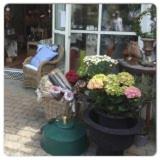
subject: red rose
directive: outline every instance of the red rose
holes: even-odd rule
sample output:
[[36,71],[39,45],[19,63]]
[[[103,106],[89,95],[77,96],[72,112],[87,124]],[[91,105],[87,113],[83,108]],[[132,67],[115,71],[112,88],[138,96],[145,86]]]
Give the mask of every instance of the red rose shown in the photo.
[[72,84],[74,84],[78,81],[79,77],[77,73],[75,72],[77,71],[71,70],[70,71],[65,74],[67,75],[65,75],[68,81]]

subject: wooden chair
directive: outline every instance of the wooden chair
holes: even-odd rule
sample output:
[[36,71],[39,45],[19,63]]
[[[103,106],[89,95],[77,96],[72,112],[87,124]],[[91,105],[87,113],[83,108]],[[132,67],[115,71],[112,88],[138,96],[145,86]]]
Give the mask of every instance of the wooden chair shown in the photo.
[[46,75],[52,70],[57,67],[57,66],[62,59],[64,55],[64,48],[61,46],[60,45],[58,49],[58,53],[57,57],[50,61],[46,61],[42,62],[38,68],[38,70],[36,71],[25,66],[26,64],[30,64],[30,62],[32,58],[31,56],[25,59],[23,63],[23,68],[24,78],[23,83],[25,87],[37,88],[37,87],[42,76]]

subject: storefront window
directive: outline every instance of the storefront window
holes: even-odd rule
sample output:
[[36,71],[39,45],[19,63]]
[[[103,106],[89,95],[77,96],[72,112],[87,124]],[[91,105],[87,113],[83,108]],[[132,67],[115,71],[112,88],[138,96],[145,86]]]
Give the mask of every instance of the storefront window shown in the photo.
[[104,31],[126,31],[124,32],[130,31],[128,32],[132,31],[131,27],[131,23],[134,17],[138,15],[139,14],[141,9],[141,5],[137,4],[119,4],[121,5],[113,4],[104,4],[102,10],[102,22],[101,29]]
[[127,44],[132,36],[125,36],[117,35],[119,36],[115,35],[117,36],[111,35],[102,35],[101,38],[101,43],[100,52],[103,56],[105,54],[111,56],[111,57],[116,59],[118,58],[122,58],[123,56],[123,52],[127,45]]
[[60,30],[64,31],[65,29],[65,21],[66,15],[65,8],[65,4],[56,4],[55,7],[55,28],[56,30]]
[[[65,47],[65,36],[64,35],[56,34],[55,35],[55,44],[59,45],[63,45],[61,46]],[[65,54],[63,58],[58,65],[59,68],[63,71],[64,71],[65,65]]]
[[82,34],[72,34],[71,37],[71,41],[70,58],[70,69],[77,69],[79,65],[80,61],[82,61],[82,60],[85,55],[95,55],[97,51],[97,35],[93,34],[84,34],[80,33]]
[[75,30],[97,30],[98,26],[98,5],[94,4],[95,5],[88,4],[90,5],[83,5],[75,4],[77,5],[72,5],[72,19],[71,28]]

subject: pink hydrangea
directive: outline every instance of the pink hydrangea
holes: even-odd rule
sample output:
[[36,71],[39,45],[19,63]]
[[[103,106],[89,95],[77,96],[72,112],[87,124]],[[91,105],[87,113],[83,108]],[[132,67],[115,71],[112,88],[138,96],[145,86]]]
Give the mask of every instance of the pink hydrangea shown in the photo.
[[124,93],[125,95],[128,99],[139,98],[141,97],[141,93],[140,89],[133,86],[132,86],[125,88]]

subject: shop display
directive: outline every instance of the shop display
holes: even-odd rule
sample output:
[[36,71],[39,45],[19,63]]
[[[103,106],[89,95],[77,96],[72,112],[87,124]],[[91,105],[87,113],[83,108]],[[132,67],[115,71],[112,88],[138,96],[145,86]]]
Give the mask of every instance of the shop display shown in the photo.
[[126,48],[123,52],[124,59],[129,63],[131,64],[135,64],[134,65],[139,63],[142,57],[142,54],[140,49],[138,45],[138,42],[134,41],[130,41],[127,46]]
[[96,50],[97,46],[96,48],[97,42],[97,35],[87,35],[86,38],[86,54],[89,55],[95,55],[96,54]]
[[102,22],[101,29],[105,31],[124,31],[129,32],[127,31],[132,31],[131,24],[132,20],[136,14],[140,13],[140,5],[138,4],[131,5],[123,4],[117,5],[113,4],[109,5],[110,4],[104,4],[102,10]]
[[116,12],[112,14],[112,19],[113,17],[112,22],[112,27],[113,31],[123,31],[123,27],[122,18],[120,17],[120,13],[121,12],[117,11]]
[[72,19],[71,28],[75,30],[97,30],[98,26],[98,6],[93,4],[94,5],[72,5]]

